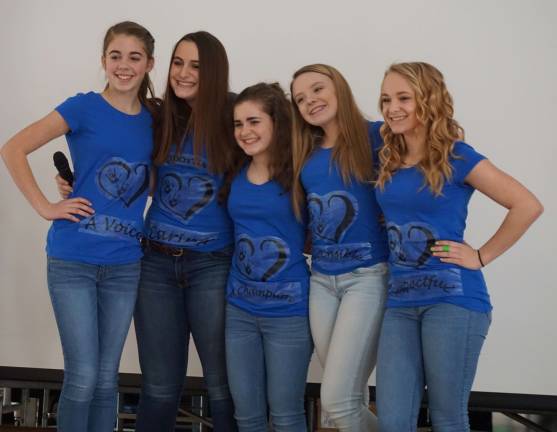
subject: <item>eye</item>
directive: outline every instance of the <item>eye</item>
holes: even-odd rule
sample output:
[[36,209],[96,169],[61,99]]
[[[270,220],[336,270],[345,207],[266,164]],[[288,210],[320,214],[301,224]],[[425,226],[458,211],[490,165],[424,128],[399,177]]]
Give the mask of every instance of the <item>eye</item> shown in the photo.
[[199,63],[193,63],[191,64],[192,68],[197,69],[199,69]]
[[260,123],[260,121],[258,120],[254,120],[256,119],[250,121],[250,125],[256,125]]
[[295,102],[298,106],[299,105],[305,100],[301,97],[296,99],[295,98]]
[[384,97],[382,98],[381,99],[381,103],[382,105],[390,102],[390,98]]
[[400,101],[409,101],[411,99],[410,96],[402,96],[398,99],[400,99]]
[[182,66],[183,62],[179,59],[175,59],[172,61],[172,65],[175,66]]
[[237,129],[241,127],[242,125],[242,123],[240,122],[234,122],[234,128]]
[[141,57],[139,56],[135,56],[131,57],[131,60],[135,62],[137,62],[141,61]]
[[113,54],[108,57],[112,60],[117,60],[121,57],[117,54]]
[[319,93],[323,88],[322,86],[317,86],[319,87],[315,87],[314,91],[315,93]]

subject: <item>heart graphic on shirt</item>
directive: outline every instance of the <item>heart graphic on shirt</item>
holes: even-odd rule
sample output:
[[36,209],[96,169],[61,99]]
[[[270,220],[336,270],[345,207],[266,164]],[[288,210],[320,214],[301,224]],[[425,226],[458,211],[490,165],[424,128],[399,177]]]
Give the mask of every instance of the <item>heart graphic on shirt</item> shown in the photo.
[[170,173],[163,176],[159,182],[160,201],[163,207],[186,221],[190,219],[208,205],[214,199],[216,187],[213,180],[209,177],[197,175],[191,175],[181,176],[174,173]]
[[97,172],[96,183],[105,196],[114,199],[119,199],[128,207],[146,191],[149,185],[149,166],[144,163],[130,163],[120,158],[112,158],[101,167]]
[[435,243],[437,236],[433,227],[421,222],[411,222],[401,226],[391,223],[387,224],[388,243],[391,254],[391,260],[394,264],[409,267],[422,267],[432,255],[431,248]]
[[252,238],[247,235],[241,235],[236,242],[235,257],[237,267],[244,276],[252,280],[261,281],[266,281],[284,269],[288,262],[290,252],[286,243],[281,238],[270,236],[266,237]]
[[313,193],[309,194],[307,198],[310,221],[309,225],[314,236],[332,243],[339,243],[342,239],[357,217],[358,213],[358,202],[352,195],[344,191],[334,191],[322,196]]

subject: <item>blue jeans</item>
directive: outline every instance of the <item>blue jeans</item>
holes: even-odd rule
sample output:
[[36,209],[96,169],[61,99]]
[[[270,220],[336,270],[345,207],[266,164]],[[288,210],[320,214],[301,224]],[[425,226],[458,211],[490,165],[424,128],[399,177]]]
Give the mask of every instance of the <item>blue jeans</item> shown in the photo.
[[225,289],[232,253],[230,249],[213,252],[201,252],[189,251],[179,257],[170,256],[148,249],[145,253],[142,263],[138,298],[134,318],[142,376],[142,386],[136,426],[138,432],[161,432],[174,431],[177,412],[186,375],[190,332],[193,338],[199,355],[208,392],[213,423],[215,432],[236,431],[233,415],[233,405],[228,386],[226,371],[224,333],[225,301]]
[[248,313],[232,305],[228,305],[226,315],[226,345],[228,376],[236,411],[236,417],[240,432],[267,432],[267,408],[269,407],[274,432],[306,432],[307,428],[304,406],[304,397],[308,367],[313,349],[308,318],[301,316],[277,317],[259,317]]
[[385,263],[379,263],[373,266],[358,268],[351,272],[335,276],[326,275],[314,271],[311,276],[310,293],[310,318],[312,334],[319,360],[324,369],[321,387],[321,404],[337,428],[343,432],[359,432],[375,430],[377,421],[369,409],[369,397],[368,380],[376,362],[377,349],[387,290],[388,268]]
[[380,340],[377,371],[377,405],[380,430],[384,432],[402,432],[417,431],[417,418],[424,387],[427,386],[429,407],[434,430],[438,432],[468,432],[469,428],[467,405],[481,348],[486,337],[491,319],[490,313],[479,313],[454,305],[441,303],[429,306],[409,308],[389,308],[385,314]]
[[64,359],[64,380],[58,406],[58,430],[62,432],[103,432],[112,431],[115,426],[119,363],[123,347],[130,325],[136,298],[140,271],[140,262],[118,265],[94,265],[57,259],[49,257],[47,267],[48,287],[61,340]]

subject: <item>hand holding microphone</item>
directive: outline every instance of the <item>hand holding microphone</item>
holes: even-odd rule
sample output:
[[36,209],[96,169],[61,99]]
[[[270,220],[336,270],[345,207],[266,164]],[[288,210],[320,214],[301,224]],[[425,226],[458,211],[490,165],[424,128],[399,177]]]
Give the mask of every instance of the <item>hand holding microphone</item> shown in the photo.
[[60,152],[56,152],[53,156],[54,165],[57,169],[58,173],[55,177],[56,184],[59,194],[63,199],[67,199],[73,191],[72,185],[73,183],[74,177],[69,165],[68,161],[64,153]]
[[74,222],[79,222],[78,216],[86,217],[91,216],[94,212],[89,201],[83,198],[74,198],[68,199],[68,197],[73,190],[72,186],[74,179],[73,174],[69,166],[69,163],[64,153],[57,151],[53,156],[54,164],[58,172],[55,179],[59,193],[64,200],[54,204],[50,204],[50,208],[47,215],[42,216],[49,220],[56,219],[67,219]]
[[56,168],[61,177],[71,186],[73,185],[74,177],[69,165],[68,159],[66,158],[65,154],[60,151],[58,151],[53,154],[53,161]]

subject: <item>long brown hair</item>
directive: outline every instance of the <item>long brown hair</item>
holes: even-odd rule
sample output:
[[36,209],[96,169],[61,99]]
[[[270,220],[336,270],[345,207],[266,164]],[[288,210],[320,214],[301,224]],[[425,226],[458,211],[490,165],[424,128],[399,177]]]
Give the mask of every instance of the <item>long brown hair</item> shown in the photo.
[[[270,153],[270,163],[269,168],[270,178],[280,184],[284,191],[291,191],[293,180],[292,145],[292,113],[291,104],[279,83],[259,83],[244,89],[237,97],[234,103],[234,107],[248,101],[260,104],[261,109],[272,118],[273,126],[273,133],[269,149]],[[227,179],[228,184],[233,178],[250,159],[241,149],[237,154],[235,165]],[[224,193],[229,193],[229,184]]]
[[[220,175],[230,168],[232,161],[232,107],[229,95],[229,67],[227,55],[224,46],[216,37],[204,30],[184,35],[175,45],[171,57],[166,89],[163,98],[161,116],[157,124],[155,136],[155,149],[153,157],[155,164],[160,165],[166,161],[171,147],[175,145],[180,153],[183,139],[189,133],[193,133],[193,148],[195,156],[200,156],[204,148],[207,153],[209,170]],[[196,44],[199,54],[199,86],[193,110],[186,101],[177,97],[172,89],[170,79],[170,71],[172,67],[172,61],[179,43],[189,41]]]
[[344,184],[350,184],[353,178],[359,182],[367,182],[373,179],[373,166],[371,146],[369,140],[366,120],[357,106],[351,90],[346,80],[338,70],[331,66],[323,64],[313,64],[302,67],[294,73],[290,86],[292,102],[294,107],[293,128],[293,163],[294,167],[293,200],[293,205],[296,215],[300,218],[302,205],[305,201],[305,194],[300,178],[303,167],[323,135],[323,131],[320,127],[312,126],[304,120],[293,97],[293,84],[297,77],[305,73],[312,72],[318,73],[326,76],[332,80],[335,90],[338,103],[337,117],[339,128],[339,134],[332,153],[332,158],[338,165]]
[[[385,77],[391,73],[397,73],[405,79],[414,91],[416,100],[416,115],[421,125],[425,128],[426,134],[425,142],[426,148],[424,156],[417,166],[424,176],[424,186],[428,186],[435,195],[440,195],[445,182],[451,178],[453,170],[449,159],[454,156],[453,151],[455,142],[464,139],[464,130],[454,118],[453,100],[446,87],[442,73],[432,65],[422,62],[392,64],[385,73]],[[406,143],[402,134],[394,134],[386,121],[381,130],[384,144],[379,154],[381,165],[377,181],[378,186],[382,191],[386,182],[391,180],[393,172],[401,168],[403,158],[407,152]],[[379,106],[382,113],[383,103],[380,97]]]
[[[142,42],[144,50],[148,59],[150,60],[154,59],[155,40],[149,31],[141,25],[131,21],[123,21],[112,26],[108,29],[104,37],[103,44],[103,57],[105,56],[109,45],[117,35],[123,35],[135,37]],[[154,109],[153,104],[155,97],[154,87],[148,73],[146,73],[140,85],[138,92],[138,100],[151,111]]]

